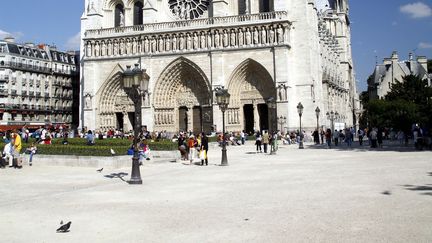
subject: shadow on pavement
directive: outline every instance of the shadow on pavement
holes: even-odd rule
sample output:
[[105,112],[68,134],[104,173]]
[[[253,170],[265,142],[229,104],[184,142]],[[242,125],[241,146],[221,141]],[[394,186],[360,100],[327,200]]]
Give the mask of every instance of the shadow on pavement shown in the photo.
[[[346,143],[339,144],[338,146],[332,145],[330,149],[333,150],[345,151],[364,152],[372,151],[379,152],[430,152],[430,150],[419,150],[415,149],[414,145],[409,145],[407,146],[390,142],[384,143],[382,148],[371,148],[366,141],[361,147],[358,142],[354,142],[352,146],[348,147]],[[316,144],[311,144],[309,145],[305,145],[305,148],[310,149],[328,149],[328,147],[324,144],[314,145]]]
[[432,188],[431,184],[427,184],[429,185],[420,186],[412,185],[403,185],[403,188],[404,186],[406,190],[414,191],[418,191],[425,192],[421,194],[423,195],[427,195],[432,196]]
[[118,178],[123,181],[126,182],[128,182],[124,179],[122,178],[128,175],[128,173],[121,172],[119,173],[112,173],[109,175],[104,175],[105,178],[109,178],[111,179]]

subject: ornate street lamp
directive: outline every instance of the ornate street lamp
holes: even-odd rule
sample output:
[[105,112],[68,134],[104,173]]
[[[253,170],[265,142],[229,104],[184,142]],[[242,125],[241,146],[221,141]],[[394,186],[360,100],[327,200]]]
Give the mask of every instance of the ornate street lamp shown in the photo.
[[317,132],[319,129],[319,118],[320,110],[318,106],[315,110],[317,121]]
[[223,125],[223,134],[222,149],[222,153],[221,166],[226,166],[228,165],[227,156],[226,146],[225,129],[225,112],[227,109],[229,104],[230,98],[230,94],[229,94],[227,89],[226,89],[222,88],[218,88],[215,90],[216,100],[217,103],[219,107],[222,112]]
[[150,77],[147,75],[146,71],[141,69],[137,63],[133,69],[131,69],[131,66],[127,66],[127,69],[123,72],[122,81],[121,85],[124,90],[131,100],[133,101],[135,110],[134,135],[133,145],[134,149],[134,154],[132,160],[132,170],[131,177],[128,184],[142,184],[139,165],[139,147],[138,149],[139,135],[142,125],[141,116],[141,112],[142,100],[145,93],[148,92],[149,81]]
[[326,115],[328,120],[330,120],[331,124],[331,131],[333,134],[334,130],[334,121],[335,119],[339,119],[339,114],[336,110],[336,112],[330,111],[331,112],[327,112]]
[[298,103],[297,108],[300,120],[300,133],[299,131],[300,138],[299,149],[304,149],[303,142],[303,137],[304,135],[302,131],[301,120],[303,112],[303,108],[304,108],[302,104],[301,103],[300,101],[299,104]]

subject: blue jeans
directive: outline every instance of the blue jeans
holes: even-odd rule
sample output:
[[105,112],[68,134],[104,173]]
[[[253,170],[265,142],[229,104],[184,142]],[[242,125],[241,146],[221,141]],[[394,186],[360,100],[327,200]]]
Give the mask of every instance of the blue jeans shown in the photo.
[[32,160],[34,153],[30,153],[30,155],[29,162],[32,163]]

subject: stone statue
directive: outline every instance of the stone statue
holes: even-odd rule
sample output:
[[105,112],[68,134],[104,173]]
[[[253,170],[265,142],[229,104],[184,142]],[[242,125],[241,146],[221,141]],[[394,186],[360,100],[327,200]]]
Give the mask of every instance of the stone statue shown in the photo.
[[253,35],[253,44],[258,44],[259,42],[259,34],[257,28],[254,28]]
[[261,28],[261,42],[262,44],[266,44],[267,42],[266,30],[264,26],[262,27]]
[[95,45],[94,52],[95,50],[94,56],[97,57],[100,55],[100,49],[99,42],[96,42]]
[[186,48],[187,50],[192,49],[192,38],[190,34],[191,33],[187,33],[187,39]]
[[120,46],[119,55],[121,55],[125,54],[125,44],[123,39],[121,39],[120,42]]
[[131,43],[129,39],[127,39],[126,42],[126,54],[131,54],[132,50],[131,45]]
[[245,36],[246,41],[246,45],[250,45],[251,43],[251,34],[249,30],[249,28],[246,29],[246,35],[245,33],[246,38]]
[[179,15],[180,19],[184,19],[185,17],[185,10],[186,12],[185,7],[185,2],[182,2],[179,7],[180,9],[180,13]]
[[124,27],[125,25],[125,17],[123,12],[121,10],[120,13],[120,27]]
[[85,98],[85,108],[90,109],[91,107],[91,97],[88,93]]
[[188,3],[186,4],[185,17],[186,21],[187,20],[191,18],[190,16],[190,12],[191,6],[190,8],[190,3]]
[[279,43],[283,43],[284,41],[283,34],[283,30],[282,26],[279,25],[277,29],[277,42]]
[[207,32],[207,46],[209,49],[213,47],[212,44],[212,34],[209,30],[209,32]]
[[270,26],[269,29],[269,35],[268,33],[269,37],[269,44],[272,45],[274,44],[274,31],[272,26]]
[[89,40],[86,45],[86,53],[87,57],[90,57],[92,55],[91,51],[92,47],[91,49],[91,43]]
[[101,56],[106,56],[107,48],[106,42],[104,41],[102,41]]
[[119,51],[119,48],[117,40],[114,40],[113,55],[118,55]]
[[145,53],[149,53],[150,52],[149,41],[148,37],[146,37],[148,36],[144,37],[144,51]]
[[223,30],[223,47],[227,47],[229,45],[228,40],[228,34],[227,30]]
[[206,47],[206,37],[204,32],[201,32],[200,37],[200,47],[201,49],[205,49]]
[[153,53],[157,51],[157,42],[156,37],[152,37],[151,42],[151,52],[153,52]]
[[220,43],[220,39],[218,38],[220,38],[218,30],[216,30],[214,36],[214,42],[215,42],[214,44],[215,48],[218,48]]
[[236,44],[236,32],[232,29],[230,32],[230,44],[231,46],[235,46]]
[[166,51],[170,51],[171,47],[171,40],[168,34],[167,36],[166,34],[165,39],[165,49]]
[[239,29],[238,32],[238,44],[239,46],[243,46],[244,44],[243,32],[242,29]]
[[135,38],[133,38],[132,43],[132,54],[136,54],[138,52],[137,49],[137,43]]
[[177,51],[177,38],[175,33],[172,38],[172,49],[173,51]]
[[193,35],[193,49],[199,49],[199,45],[197,33],[195,32]]
[[184,43],[185,45],[184,41],[185,42],[183,34],[180,34],[179,41],[179,50],[183,50],[184,48]]
[[109,39],[108,44],[107,51],[107,55],[110,56],[112,55],[112,50],[113,46],[112,48],[112,43]]
[[159,36],[159,40],[158,38],[159,43],[158,44],[158,48],[159,52],[163,52],[164,50],[164,42],[162,36]]

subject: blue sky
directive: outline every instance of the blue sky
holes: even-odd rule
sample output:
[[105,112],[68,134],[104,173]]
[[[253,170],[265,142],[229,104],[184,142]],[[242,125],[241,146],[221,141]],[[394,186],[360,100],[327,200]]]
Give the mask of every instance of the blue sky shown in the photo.
[[[397,50],[401,59],[407,59],[409,52],[413,52],[417,55],[422,55],[432,58],[432,0],[350,0],[350,16],[352,24],[352,46],[357,83],[359,91],[366,90],[366,80],[373,70],[376,59],[381,64],[383,57],[389,57],[393,50]],[[58,48],[65,50],[78,49],[79,45],[80,18],[84,8],[84,0],[22,0],[18,1],[8,0],[2,0],[0,12],[0,39],[9,34],[15,35],[18,42],[32,42],[37,43],[56,44]]]

